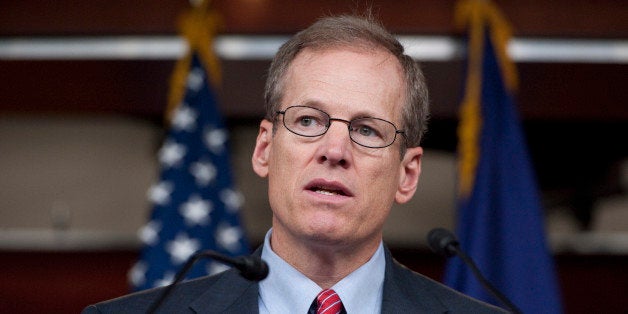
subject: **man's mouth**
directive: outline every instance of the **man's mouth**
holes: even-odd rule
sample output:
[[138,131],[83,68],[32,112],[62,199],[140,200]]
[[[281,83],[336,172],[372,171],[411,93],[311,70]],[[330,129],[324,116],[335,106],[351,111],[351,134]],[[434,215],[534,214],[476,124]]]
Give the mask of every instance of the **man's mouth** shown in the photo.
[[309,190],[319,194],[326,195],[339,195],[346,196],[346,194],[341,190],[332,189],[321,187],[313,187],[309,189]]
[[323,195],[332,196],[346,196],[350,197],[353,196],[349,189],[342,184],[338,182],[323,180],[312,180],[306,188],[306,190],[319,194]]

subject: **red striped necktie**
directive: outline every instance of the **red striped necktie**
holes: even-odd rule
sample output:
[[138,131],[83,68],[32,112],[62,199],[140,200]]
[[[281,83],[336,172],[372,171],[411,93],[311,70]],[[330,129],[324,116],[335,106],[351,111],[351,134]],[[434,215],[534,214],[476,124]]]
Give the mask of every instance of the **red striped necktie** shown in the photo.
[[337,314],[342,313],[343,309],[343,305],[338,294],[334,290],[330,289],[325,289],[318,294],[316,298],[318,306],[316,314]]

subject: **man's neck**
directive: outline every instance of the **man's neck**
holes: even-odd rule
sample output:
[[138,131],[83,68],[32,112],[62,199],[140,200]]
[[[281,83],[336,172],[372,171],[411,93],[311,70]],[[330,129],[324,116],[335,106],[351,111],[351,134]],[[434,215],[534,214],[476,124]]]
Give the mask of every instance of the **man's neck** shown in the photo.
[[299,241],[288,235],[273,230],[270,241],[272,249],[275,253],[300,272],[324,289],[330,288],[351,273],[367,262],[368,262],[378,248],[381,241],[381,236],[370,241],[352,244],[338,243],[331,244],[327,243],[322,244],[316,240],[308,241]]

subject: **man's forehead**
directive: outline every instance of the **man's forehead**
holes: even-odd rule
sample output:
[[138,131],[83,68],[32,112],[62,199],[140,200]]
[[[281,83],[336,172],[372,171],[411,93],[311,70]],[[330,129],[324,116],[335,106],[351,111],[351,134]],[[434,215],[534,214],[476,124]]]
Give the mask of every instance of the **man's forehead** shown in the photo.
[[[297,54],[291,63],[294,63],[295,60],[315,60],[325,56],[346,53],[362,54],[376,57],[380,57],[384,60],[397,60],[392,53],[382,47],[371,44],[367,45],[359,44],[354,45],[348,44],[338,44],[336,45],[332,45],[308,47],[301,49]],[[398,61],[396,62],[400,65]]]

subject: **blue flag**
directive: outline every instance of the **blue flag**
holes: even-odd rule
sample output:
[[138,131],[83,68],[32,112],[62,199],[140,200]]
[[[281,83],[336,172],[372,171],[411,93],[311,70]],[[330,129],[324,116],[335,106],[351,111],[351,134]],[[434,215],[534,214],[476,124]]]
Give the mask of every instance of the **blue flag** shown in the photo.
[[[467,83],[467,88],[478,88],[476,93],[466,91],[459,132],[460,158],[471,164],[471,168],[461,166],[459,209],[457,221],[457,232],[462,250],[467,252],[490,282],[525,313],[561,313],[562,309],[553,261],[546,242],[541,203],[534,173],[526,146],[524,135],[509,84],[503,66],[508,60],[499,60],[505,57],[505,41],[495,42],[498,37],[488,28],[481,27],[476,34],[482,38],[470,38],[468,79],[480,79],[477,85]],[[459,258],[450,259],[446,268],[445,279],[446,284],[466,294],[496,305],[502,305],[488,294]],[[487,22],[488,18],[475,20],[475,22]],[[472,65],[474,56],[479,63]],[[468,108],[476,104],[476,109]],[[475,47],[479,42],[481,49]]]
[[[186,81],[183,100],[174,113],[169,132],[159,152],[161,170],[160,181],[150,188],[148,195],[154,207],[150,221],[140,230],[139,235],[144,245],[140,259],[129,272],[129,281],[135,291],[169,284],[188,258],[197,251],[210,249],[231,256],[249,254],[249,247],[243,230],[240,225],[238,213],[244,198],[233,187],[228,145],[228,134],[216,104],[216,97],[210,87],[207,73],[198,55],[193,53]],[[226,266],[212,261],[198,261],[188,274],[187,279],[225,270]]]

